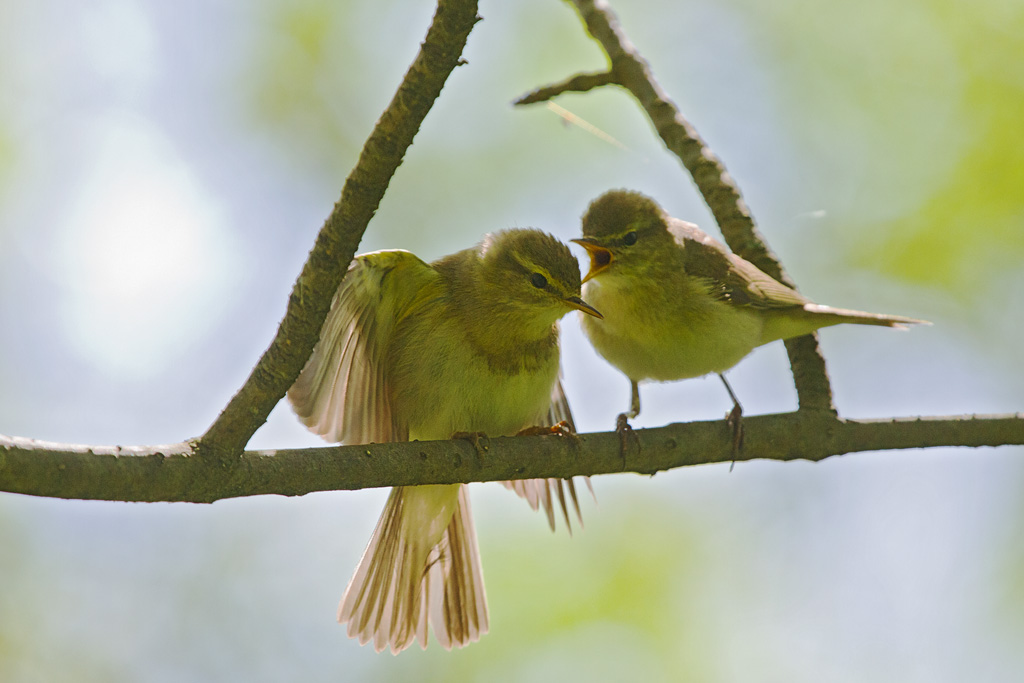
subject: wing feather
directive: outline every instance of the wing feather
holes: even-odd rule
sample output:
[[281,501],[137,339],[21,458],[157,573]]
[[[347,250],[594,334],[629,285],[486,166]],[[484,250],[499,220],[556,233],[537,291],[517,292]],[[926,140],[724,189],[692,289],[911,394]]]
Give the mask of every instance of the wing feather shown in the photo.
[[752,263],[730,252],[727,247],[702,231],[694,224],[670,217],[667,226],[676,243],[683,248],[685,271],[690,275],[705,279],[712,294],[735,305],[766,309],[798,307],[811,302],[795,290],[779,282],[762,271]]
[[[295,412],[305,425],[328,440],[350,444],[406,440],[408,429],[390,410],[388,378],[385,369],[385,356],[396,325],[420,300],[420,293],[439,278],[437,272],[413,254],[402,249],[363,254],[354,260],[334,297],[319,340],[309,360],[288,394]],[[402,270],[401,277],[387,277],[395,270]]]

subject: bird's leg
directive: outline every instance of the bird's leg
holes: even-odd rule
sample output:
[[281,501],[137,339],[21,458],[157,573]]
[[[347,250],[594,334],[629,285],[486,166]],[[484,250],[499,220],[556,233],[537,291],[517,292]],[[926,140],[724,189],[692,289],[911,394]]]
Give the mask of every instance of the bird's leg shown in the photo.
[[628,448],[628,443],[631,438],[636,444],[639,449],[639,442],[630,425],[628,420],[636,418],[640,412],[640,402],[638,386],[638,382],[631,379],[631,400],[629,412],[617,415],[616,424],[616,431],[619,435],[620,441],[620,453],[623,463],[623,469],[625,469],[625,459]]
[[454,440],[467,440],[472,444],[478,457],[478,461],[482,460],[483,456],[489,449],[489,437],[486,433],[478,431],[472,432],[459,431],[452,434],[450,438]]
[[732,453],[734,458],[730,467],[730,472],[735,464],[735,459],[743,445],[744,432],[742,422],[742,408],[736,396],[731,387],[722,373],[717,373],[723,383],[734,405],[732,409],[726,416],[726,421],[732,430]]

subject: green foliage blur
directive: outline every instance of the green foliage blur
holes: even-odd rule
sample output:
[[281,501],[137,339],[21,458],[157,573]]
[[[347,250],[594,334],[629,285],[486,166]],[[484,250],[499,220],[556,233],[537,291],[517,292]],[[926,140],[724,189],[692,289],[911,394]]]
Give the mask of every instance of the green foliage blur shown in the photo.
[[[750,8],[772,27],[764,34],[775,39],[771,47],[791,75],[784,95],[793,99],[793,128],[818,133],[805,143],[836,147],[835,164],[860,166],[849,200],[867,204],[866,220],[841,226],[854,250],[857,265],[896,279],[940,289],[960,306],[973,307],[979,292],[997,290],[1001,274],[1024,260],[1024,131],[1020,125],[1020,112],[1024,111],[1024,78],[1020,56],[1024,53],[1024,8],[1019,3],[995,0],[964,6],[957,3],[919,0],[905,3],[868,2],[853,6],[812,7],[809,3],[753,3]],[[822,134],[821,126],[844,132],[839,141]],[[786,30],[800,25],[803,39],[794,43]]]

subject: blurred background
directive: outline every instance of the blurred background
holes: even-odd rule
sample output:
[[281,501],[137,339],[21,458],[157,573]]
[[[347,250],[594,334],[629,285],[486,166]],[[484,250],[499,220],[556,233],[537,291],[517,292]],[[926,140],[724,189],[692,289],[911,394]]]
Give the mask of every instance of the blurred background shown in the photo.
[[[471,488],[492,616],[491,634],[462,652],[408,650],[397,658],[357,646],[334,621],[336,605],[384,501],[386,490],[221,501],[211,506],[64,501],[0,494],[0,681],[538,681],[1019,681],[1024,671],[1024,449],[928,450],[848,455],[817,464],[758,462],[596,478],[583,532],[550,534],[543,519],[494,483]],[[0,19],[0,433],[77,443],[153,445],[201,434],[247,375],[276,330],[295,277],[364,140],[418,49],[435,6],[429,2],[58,0],[4,0]],[[810,3],[799,0],[647,0],[612,4],[663,86],[732,172],[768,240],[804,292],[822,303],[927,318],[936,325],[902,332],[834,327],[822,335],[839,409],[847,418],[1007,412],[1024,410],[1024,315],[1024,5],[1013,0]],[[530,89],[605,63],[568,6],[551,0],[514,2],[484,2],[465,56],[428,118],[366,234],[362,250],[402,247],[430,260],[474,243],[488,230],[531,225],[570,239],[589,200],[613,186],[638,189],[718,235],[701,200],[631,99],[613,88],[557,101],[619,141],[621,148],[568,124],[543,105],[514,110],[509,102]],[[563,356],[567,388],[581,431],[607,431],[628,402],[628,383],[584,345],[576,319],[565,319]],[[722,417],[731,405],[717,378],[642,387],[642,426]],[[748,414],[789,411],[797,405],[782,346],[758,350],[729,374]],[[250,443],[255,449],[316,445],[283,404]]]

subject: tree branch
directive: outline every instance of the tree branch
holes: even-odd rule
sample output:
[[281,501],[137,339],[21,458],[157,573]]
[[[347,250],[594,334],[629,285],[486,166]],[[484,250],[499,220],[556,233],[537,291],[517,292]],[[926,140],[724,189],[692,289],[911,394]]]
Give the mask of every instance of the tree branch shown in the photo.
[[601,86],[617,83],[615,74],[609,71],[579,74],[556,84],[540,88],[519,98],[512,103],[517,106],[536,103],[550,100],[557,96],[567,92],[585,92]]
[[[735,183],[724,166],[655,80],[648,64],[625,35],[615,15],[604,0],[571,0],[591,36],[600,44],[610,61],[610,70],[602,74],[583,74],[537,90],[516,100],[517,105],[541,102],[568,91],[580,92],[608,84],[616,84],[630,92],[643,109],[667,148],[677,156],[688,171],[713,215],[731,249],[776,279],[795,288],[794,284],[764,241]],[[785,341],[793,373],[800,409],[836,413],[825,362],[818,343],[817,334]]]
[[1024,445],[1024,414],[861,420],[846,420],[821,412],[802,412],[744,417],[745,443],[741,454],[732,453],[731,428],[726,421],[692,422],[634,431],[640,445],[623,460],[618,433],[581,434],[577,437],[531,436],[490,439],[487,453],[481,458],[468,441],[406,442],[269,451],[248,451],[229,464],[193,457],[188,444],[137,448],[73,446],[0,436],[0,490],[37,496],[126,501],[177,501],[207,503],[226,498],[264,494],[301,495],[315,491],[348,490],[397,485],[446,484],[529,478],[561,478],[622,472],[649,474],[684,466],[752,459],[819,461],[834,455],[866,451],[953,446]]
[[365,143],[357,163],[346,180],[339,200],[322,228],[292,291],[286,311],[275,337],[254,368],[246,381],[203,436],[193,446],[198,454],[215,459],[236,457],[296,379],[315,345],[331,302],[362,237],[403,157],[450,74],[459,63],[470,31],[478,20],[476,0],[439,0],[434,18],[419,52],[395,94]]

